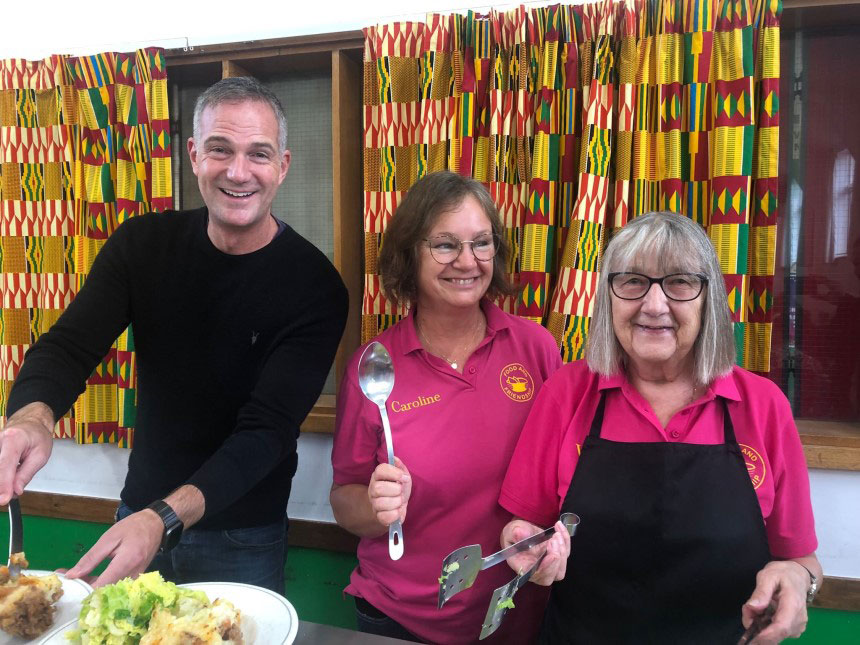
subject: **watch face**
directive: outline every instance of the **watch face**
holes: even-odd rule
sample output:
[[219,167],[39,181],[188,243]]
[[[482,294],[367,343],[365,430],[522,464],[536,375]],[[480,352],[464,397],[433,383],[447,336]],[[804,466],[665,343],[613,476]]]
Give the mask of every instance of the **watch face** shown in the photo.
[[179,543],[183,529],[183,524],[169,505],[162,500],[158,500],[150,505],[149,508],[155,511],[161,519],[164,525],[164,529],[159,550],[160,553],[165,553],[171,550]]
[[807,602],[812,603],[814,599],[818,589],[818,585],[817,580],[814,580],[808,590],[807,595]]
[[165,529],[160,550],[162,553],[166,553],[176,547],[180,541],[182,533],[182,523],[178,523],[175,525]]

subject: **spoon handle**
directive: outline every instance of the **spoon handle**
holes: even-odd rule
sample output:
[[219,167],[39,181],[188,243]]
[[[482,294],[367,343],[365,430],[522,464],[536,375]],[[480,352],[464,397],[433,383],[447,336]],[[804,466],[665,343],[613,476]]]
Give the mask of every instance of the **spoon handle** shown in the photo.
[[394,458],[392,437],[389,419],[387,413],[386,408],[384,403],[379,403],[378,406],[380,411],[382,422],[385,442],[386,442],[388,464],[394,465]]
[[[403,554],[404,549],[403,544],[403,531],[400,519],[389,525],[389,554],[392,560],[398,560]],[[387,451],[387,457],[389,465],[394,465],[394,460],[393,445],[390,424],[386,409],[384,404],[378,404],[380,411]]]
[[402,556],[404,551],[403,540],[403,533],[400,519],[389,525],[389,555],[392,560],[398,560]]

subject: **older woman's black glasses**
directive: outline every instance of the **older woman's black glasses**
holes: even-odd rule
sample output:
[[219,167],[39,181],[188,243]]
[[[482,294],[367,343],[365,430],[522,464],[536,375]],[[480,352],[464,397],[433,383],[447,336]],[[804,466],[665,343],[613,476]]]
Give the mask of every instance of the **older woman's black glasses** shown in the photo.
[[462,241],[452,235],[444,234],[425,239],[433,259],[442,264],[449,264],[453,262],[459,257],[464,245],[471,245],[472,252],[477,260],[484,262],[491,260],[497,253],[500,241],[499,234],[481,234],[473,240]]
[[705,275],[690,273],[676,273],[657,278],[650,277],[642,274],[630,272],[615,272],[608,275],[610,287],[616,297],[626,300],[636,300],[644,297],[654,283],[658,283],[667,298],[677,301],[687,301],[696,299],[700,294],[704,286],[708,281]]

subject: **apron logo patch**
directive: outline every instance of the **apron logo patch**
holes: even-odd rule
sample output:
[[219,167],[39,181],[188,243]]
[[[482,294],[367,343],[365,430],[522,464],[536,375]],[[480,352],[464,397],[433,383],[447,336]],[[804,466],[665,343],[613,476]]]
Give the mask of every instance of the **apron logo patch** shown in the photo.
[[531,376],[522,364],[518,363],[511,363],[503,368],[500,374],[500,384],[503,392],[511,399],[517,402],[525,402],[531,399],[535,391],[534,382]]
[[766,475],[766,469],[764,461],[760,454],[753,448],[745,444],[739,444],[752,483],[755,490],[764,482]]

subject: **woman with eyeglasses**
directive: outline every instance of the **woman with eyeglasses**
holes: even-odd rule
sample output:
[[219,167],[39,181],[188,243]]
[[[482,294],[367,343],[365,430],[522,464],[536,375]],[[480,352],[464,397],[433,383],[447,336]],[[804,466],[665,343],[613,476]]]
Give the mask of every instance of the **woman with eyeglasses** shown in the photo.
[[[653,212],[633,219],[611,240],[602,261],[585,360],[566,365],[545,384],[522,433],[501,491],[500,503],[517,517],[502,531],[505,544],[557,517],[560,511],[574,511],[582,517],[562,581],[555,582],[541,633],[542,643],[737,643],[747,627],[763,628],[753,643],[765,644],[800,635],[806,625],[806,606],[821,580],[806,464],[788,401],[774,383],[734,365],[736,351],[723,275],[712,244],[702,227],[685,216]],[[515,569],[529,565],[533,554],[508,560]]]
[[[388,466],[378,409],[362,395],[357,383],[358,350],[346,369],[338,396],[336,429],[332,457],[334,479],[330,499],[337,523],[361,538],[358,550],[359,563],[345,592],[355,597],[358,625],[362,631],[414,641],[452,644],[476,642],[494,589],[510,581],[510,572],[502,565],[482,572],[473,585],[437,608],[442,561],[452,550],[478,543],[485,555],[499,550],[499,533],[510,516],[497,504],[502,481],[525,418],[543,382],[562,364],[554,338],[538,324],[503,312],[490,299],[517,292],[506,277],[510,251],[494,201],[480,182],[449,172],[437,172],[416,181],[398,207],[385,232],[379,260],[382,288],[390,300],[409,304],[409,315],[377,337],[393,358],[395,386],[387,401],[396,466]],[[488,642],[527,643],[535,639],[547,598],[546,588],[536,588],[518,593],[513,614]],[[404,555],[395,562],[388,555],[387,526],[398,519],[402,522]],[[560,559],[564,550],[563,536],[555,536],[550,548]]]

